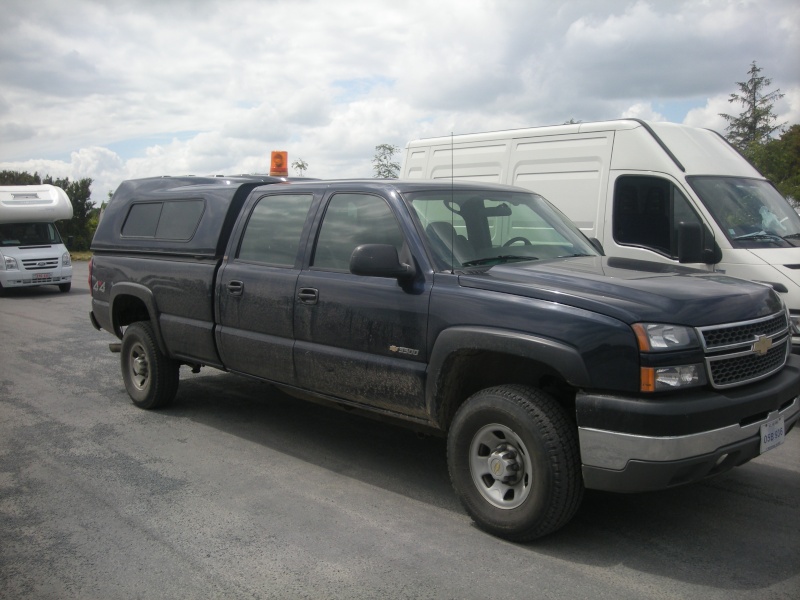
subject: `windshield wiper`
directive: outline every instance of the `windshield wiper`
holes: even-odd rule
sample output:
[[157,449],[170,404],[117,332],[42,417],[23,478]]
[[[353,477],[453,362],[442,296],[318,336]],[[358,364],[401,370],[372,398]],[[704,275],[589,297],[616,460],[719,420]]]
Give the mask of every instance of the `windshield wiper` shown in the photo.
[[736,237],[732,239],[735,241],[750,239],[756,240],[756,239],[785,240],[781,236],[761,231],[762,232],[754,232]]
[[501,255],[499,256],[487,257],[468,261],[463,263],[463,266],[478,266],[492,263],[496,261],[496,264],[502,264],[511,261],[538,260],[538,257],[531,256],[509,255]]

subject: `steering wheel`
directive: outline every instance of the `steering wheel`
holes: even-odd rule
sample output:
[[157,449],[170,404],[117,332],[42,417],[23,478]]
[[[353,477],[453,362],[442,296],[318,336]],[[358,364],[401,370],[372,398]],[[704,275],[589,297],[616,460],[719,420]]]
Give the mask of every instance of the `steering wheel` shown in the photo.
[[503,247],[507,247],[517,242],[523,242],[523,244],[528,246],[532,245],[531,241],[526,238],[521,236],[517,236],[506,241],[503,245]]

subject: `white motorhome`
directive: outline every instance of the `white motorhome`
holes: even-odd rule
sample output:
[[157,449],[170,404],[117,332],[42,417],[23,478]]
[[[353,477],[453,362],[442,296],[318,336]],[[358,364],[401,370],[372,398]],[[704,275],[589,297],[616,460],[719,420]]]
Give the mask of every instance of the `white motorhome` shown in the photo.
[[27,186],[0,186],[0,295],[9,288],[56,284],[61,292],[67,292],[71,289],[72,269],[70,254],[63,243],[54,221],[73,218],[73,207],[65,191],[53,185],[31,185]]
[[[783,196],[720,135],[713,131],[669,123],[630,119],[451,136],[410,141],[406,146],[401,177],[484,181],[509,184],[527,188],[547,198],[576,223],[588,237],[599,240],[607,256],[687,265],[769,284],[782,295],[796,328],[800,323],[800,218]],[[795,352],[800,351],[800,336],[793,336]],[[520,237],[524,238],[525,224],[519,224]]]

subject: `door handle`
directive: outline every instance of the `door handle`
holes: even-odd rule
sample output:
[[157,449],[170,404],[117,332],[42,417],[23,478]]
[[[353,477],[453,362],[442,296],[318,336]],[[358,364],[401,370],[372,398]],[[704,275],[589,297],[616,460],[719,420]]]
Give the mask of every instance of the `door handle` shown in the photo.
[[227,287],[228,291],[231,295],[237,296],[241,296],[243,293],[244,285],[242,281],[235,280],[231,280],[231,281],[227,283]]
[[298,294],[299,301],[305,304],[313,305],[317,303],[318,299],[318,290],[314,288],[300,288]]

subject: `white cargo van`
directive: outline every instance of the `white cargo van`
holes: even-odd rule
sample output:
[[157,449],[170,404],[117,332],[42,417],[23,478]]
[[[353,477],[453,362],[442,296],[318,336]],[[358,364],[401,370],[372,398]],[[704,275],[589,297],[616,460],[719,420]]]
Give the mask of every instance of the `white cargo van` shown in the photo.
[[65,191],[53,185],[33,185],[29,186],[0,186],[0,295],[9,288],[55,284],[63,293],[71,289],[72,269],[70,254],[62,241],[55,220],[70,219],[73,215],[73,207]]
[[[467,180],[510,184],[534,190],[555,204],[589,236],[600,241],[607,256],[687,265],[769,284],[783,296],[797,328],[800,317],[800,218],[783,196],[722,137],[713,131],[674,124],[631,119],[451,136],[411,141],[406,146],[401,177]],[[515,224],[523,244],[526,224]],[[793,336],[795,352],[800,351],[800,335]]]

